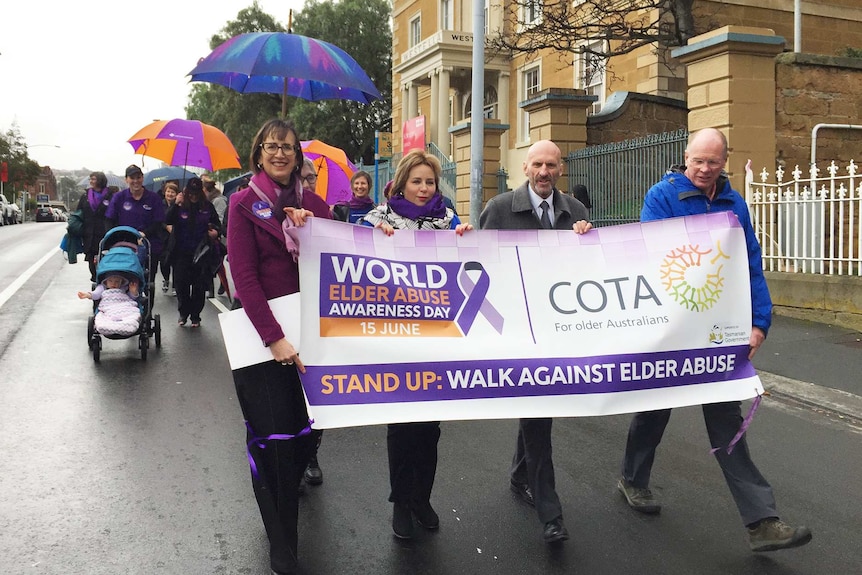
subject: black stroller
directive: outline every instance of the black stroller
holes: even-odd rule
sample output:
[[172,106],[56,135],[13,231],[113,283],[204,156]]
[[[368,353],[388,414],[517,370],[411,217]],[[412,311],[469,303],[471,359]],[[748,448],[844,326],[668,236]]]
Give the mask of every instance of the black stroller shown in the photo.
[[143,360],[147,359],[150,336],[154,336],[156,348],[161,348],[161,331],[160,316],[151,314],[154,297],[154,288],[148,280],[150,267],[152,263],[148,240],[135,229],[128,226],[118,226],[108,231],[100,243],[96,274],[97,282],[102,283],[110,276],[119,276],[125,280],[136,282],[140,287],[140,293],[137,299],[139,314],[139,321],[133,324],[130,320],[123,323],[111,324],[111,329],[105,329],[106,323],[99,320],[101,302],[94,302],[94,314],[88,319],[88,344],[95,362],[99,362],[103,337],[110,339],[127,339],[137,336],[139,340],[138,346]]

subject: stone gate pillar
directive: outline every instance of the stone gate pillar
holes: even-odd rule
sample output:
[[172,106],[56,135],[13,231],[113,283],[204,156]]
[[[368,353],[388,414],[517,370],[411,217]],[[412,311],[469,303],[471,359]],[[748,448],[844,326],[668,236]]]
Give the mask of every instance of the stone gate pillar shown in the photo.
[[783,51],[785,40],[770,29],[734,26],[727,26],[690,39],[686,46],[673,50],[671,55],[687,66],[688,86],[689,132],[708,127],[720,129],[728,138],[729,154],[727,169],[734,189],[744,194],[745,163],[751,158],[754,171],[775,165],[775,119],[776,109],[775,86],[775,56]]

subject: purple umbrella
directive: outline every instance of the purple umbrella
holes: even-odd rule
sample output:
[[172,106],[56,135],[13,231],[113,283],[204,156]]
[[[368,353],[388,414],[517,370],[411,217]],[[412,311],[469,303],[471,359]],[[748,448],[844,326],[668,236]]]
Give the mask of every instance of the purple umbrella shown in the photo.
[[380,97],[380,93],[364,71],[352,57],[338,47],[323,41],[291,33],[262,32],[241,34],[226,41],[201,60],[189,74],[192,82],[199,81],[220,84],[241,93],[282,93],[282,116],[286,116],[286,96],[290,95],[312,101],[328,99],[344,99],[367,103]]

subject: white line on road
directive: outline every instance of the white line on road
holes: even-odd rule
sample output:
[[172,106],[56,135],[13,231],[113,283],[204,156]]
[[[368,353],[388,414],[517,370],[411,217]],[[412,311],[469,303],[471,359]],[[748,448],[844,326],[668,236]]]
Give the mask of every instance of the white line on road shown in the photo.
[[39,268],[59,251],[59,247],[53,248],[38,261],[22,274],[5,289],[0,294],[0,308],[10,299]]
[[220,313],[222,313],[230,311],[230,309],[225,306],[218,298],[209,298],[209,302],[215,306],[216,308],[220,310]]

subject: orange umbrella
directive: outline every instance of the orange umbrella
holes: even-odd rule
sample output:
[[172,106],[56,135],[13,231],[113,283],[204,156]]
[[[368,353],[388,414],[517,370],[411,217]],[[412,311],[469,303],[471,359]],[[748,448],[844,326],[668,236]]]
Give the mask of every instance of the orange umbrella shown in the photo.
[[350,186],[350,179],[357,170],[356,166],[347,158],[346,153],[342,150],[318,140],[301,141],[301,146],[304,156],[312,160],[318,176],[316,188],[316,193],[325,199],[328,204],[332,205],[350,200],[352,193]]
[[144,127],[128,140],[136,153],[161,160],[172,166],[193,166],[213,171],[229,168],[241,168],[237,152],[228,137],[216,127],[194,120],[175,119],[166,121],[156,121]]

